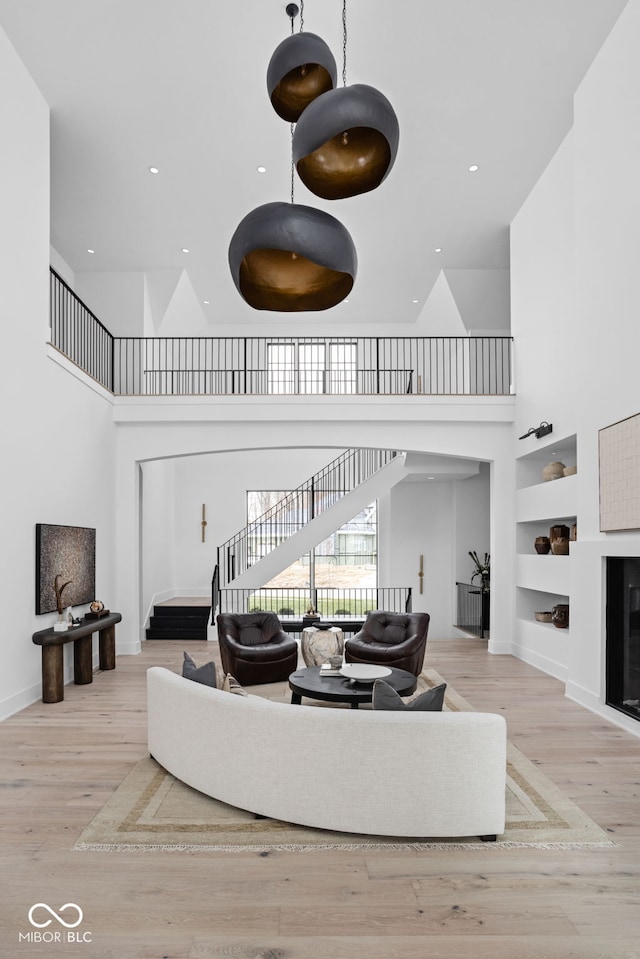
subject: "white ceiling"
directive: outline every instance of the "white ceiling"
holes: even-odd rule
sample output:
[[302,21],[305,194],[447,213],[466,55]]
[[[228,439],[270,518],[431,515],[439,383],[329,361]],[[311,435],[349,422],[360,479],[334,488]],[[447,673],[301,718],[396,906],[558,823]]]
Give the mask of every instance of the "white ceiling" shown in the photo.
[[[52,243],[76,272],[186,270],[209,325],[258,323],[262,329],[275,315],[253,311],[237,294],[226,263],[229,240],[239,221],[255,206],[290,197],[290,129],[272,110],[266,91],[266,69],[274,48],[291,31],[284,2],[260,0],[223,4],[218,0],[0,0],[0,22],[51,107],[52,165]],[[325,209],[347,225],[359,252],[359,274],[348,302],[322,314],[276,315],[308,328],[319,319],[362,324],[416,321],[440,271],[509,268],[508,225],[572,124],[572,95],[627,0],[367,0],[348,0],[348,83],[371,83],[391,100],[400,122],[400,145],[395,166],[379,190],[344,201],[321,201],[296,182],[296,201]],[[325,38],[342,70],[342,0],[306,0],[304,28]],[[161,170],[155,177],[147,171],[152,164]]]

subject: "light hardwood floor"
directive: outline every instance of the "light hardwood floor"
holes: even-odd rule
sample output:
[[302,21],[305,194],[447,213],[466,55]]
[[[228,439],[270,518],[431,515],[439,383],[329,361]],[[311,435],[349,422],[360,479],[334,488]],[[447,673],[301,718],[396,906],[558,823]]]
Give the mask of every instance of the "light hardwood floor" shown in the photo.
[[[2,879],[0,957],[60,956],[193,959],[489,959],[638,959],[640,955],[640,741],[565,699],[561,683],[512,658],[487,655],[483,641],[458,639],[428,642],[427,661],[478,709],[504,712],[512,741],[611,835],[616,847],[568,849],[461,849],[391,852],[334,851],[208,854],[79,852],[71,850],[79,834],[146,750],[145,670],[155,663],[179,670],[184,648],[200,663],[214,657],[215,644],[148,641],[139,657],[118,657],[116,671],[95,674],[92,686],[67,686],[62,704],[35,704],[0,725],[0,875]],[[36,943],[18,940],[29,929],[28,910],[37,901],[57,908],[72,901],[85,911],[81,929],[91,933],[91,943]]]

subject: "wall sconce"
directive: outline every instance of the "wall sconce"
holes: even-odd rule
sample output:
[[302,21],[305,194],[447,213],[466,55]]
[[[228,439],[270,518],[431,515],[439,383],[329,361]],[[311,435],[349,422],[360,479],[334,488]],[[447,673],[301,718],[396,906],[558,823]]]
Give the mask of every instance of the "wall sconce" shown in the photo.
[[531,427],[526,433],[519,437],[520,440],[524,439],[534,434],[539,439],[551,433],[553,428],[552,425],[545,421],[542,421],[538,427]]

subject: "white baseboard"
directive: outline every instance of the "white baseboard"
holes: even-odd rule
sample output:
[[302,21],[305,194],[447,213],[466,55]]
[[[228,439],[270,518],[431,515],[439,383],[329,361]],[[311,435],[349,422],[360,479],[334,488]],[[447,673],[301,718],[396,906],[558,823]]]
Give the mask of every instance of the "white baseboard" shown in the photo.
[[12,716],[41,699],[42,695],[42,687],[40,682],[16,694],[11,696],[0,702],[0,722]]
[[497,642],[494,640],[489,639],[487,649],[489,653],[497,655],[513,655],[513,648],[511,643],[505,642]]
[[141,641],[125,643],[119,642],[116,638],[116,655],[140,655],[142,648]]
[[512,645],[511,650],[511,655],[549,675],[561,681],[566,683],[568,672],[566,666],[525,647]]
[[568,682],[566,686],[565,695],[574,702],[618,727],[630,733],[640,739],[640,722],[601,702],[597,696],[573,682]]

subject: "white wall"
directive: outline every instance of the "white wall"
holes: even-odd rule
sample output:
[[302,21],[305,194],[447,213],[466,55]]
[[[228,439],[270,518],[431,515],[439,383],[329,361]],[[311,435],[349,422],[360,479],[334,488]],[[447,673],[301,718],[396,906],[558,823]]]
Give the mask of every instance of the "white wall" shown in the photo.
[[488,335],[510,335],[510,275],[508,269],[445,269],[445,275],[465,326],[471,336]]
[[142,521],[141,552],[142,609],[150,616],[154,600],[158,602],[176,595],[176,492],[175,459],[141,463],[141,517]]
[[581,631],[580,649],[574,648],[570,666],[569,694],[587,704],[604,700],[604,558],[608,555],[640,555],[640,532],[604,534],[599,532],[598,463],[597,453],[598,429],[627,416],[640,412],[638,377],[640,289],[638,285],[638,252],[640,248],[640,195],[636,159],[640,146],[640,129],[634,120],[640,113],[640,64],[637,53],[640,38],[640,1],[630,0],[579,90],[575,102],[575,134],[576,307],[582,331],[589,331],[576,344],[575,390],[578,395],[579,539],[574,580],[581,602],[572,605],[572,628]]
[[[640,555],[640,532],[605,534],[599,533],[598,429],[640,411],[638,376],[640,289],[637,278],[640,243],[640,191],[636,160],[640,147],[640,129],[634,119],[640,113],[640,62],[636,54],[640,37],[640,0],[630,0],[582,83],[575,98],[574,127],[512,224],[512,323],[516,344],[516,436],[543,419],[553,422],[555,436],[577,433],[578,491],[578,540],[571,552],[571,639],[566,648],[567,695],[638,734],[638,724],[604,705],[604,558],[608,555]],[[532,441],[514,441],[517,456]]]
[[[262,335],[254,323],[209,323],[204,308],[196,295],[189,271],[185,269],[143,272],[76,272],[74,290],[112,334],[118,336],[192,336],[237,337]],[[448,270],[439,274],[421,312],[414,323],[384,322],[374,324],[350,323],[346,314],[322,314],[307,319],[303,330],[296,315],[275,315],[269,318],[268,335],[345,336],[361,336],[509,335],[509,271],[497,269]],[[451,325],[452,310],[458,323]]]
[[[5,618],[10,621],[0,645],[0,718],[41,697],[40,649],[31,643],[32,632],[52,624],[56,614],[35,616],[35,524],[39,522],[97,528],[96,590],[108,604],[113,597],[113,561],[115,546],[111,491],[113,472],[113,431],[109,401],[48,357],[49,263],[49,109],[2,31],[0,31],[0,127],[3,133],[3,148],[0,153],[0,252],[4,347],[1,383],[3,456],[3,493],[0,509],[5,547],[0,560],[0,590]],[[70,650],[65,660],[68,675]]]
[[[217,548],[246,525],[247,489],[294,489],[341,453],[337,449],[307,450],[288,449],[279,451],[263,450],[234,451],[175,459],[175,548],[176,564],[174,585],[177,591],[199,589],[202,596],[208,594],[217,557]],[[203,502],[206,506],[207,526],[204,545],[201,539],[201,511]]]
[[131,272],[76,272],[74,290],[78,296],[114,336],[144,336],[144,314],[145,296],[144,273]]
[[[410,586],[412,590],[413,611],[424,611],[430,613],[429,639],[450,638],[453,634],[454,565],[453,561],[454,537],[453,482],[403,482],[391,489],[389,519],[389,556],[390,564],[388,586]],[[419,592],[419,560],[421,553],[424,558],[424,593]]]
[[[475,550],[482,559],[485,553],[491,553],[491,515],[490,492],[490,465],[482,462],[477,475],[455,483],[453,491],[454,499],[455,532],[454,555],[454,577],[457,582],[470,583],[475,567],[468,554],[470,550]],[[500,511],[496,518],[497,527],[502,528],[502,517]]]
[[[573,173],[573,136],[569,133],[511,225],[511,266],[512,330],[516,346],[514,350],[514,378],[517,401],[515,431],[516,438],[543,420],[553,423],[554,436],[566,436],[575,433],[577,396],[573,387],[579,339],[584,339],[584,325],[576,323]],[[525,453],[538,442],[535,438],[514,443],[516,456]]]

